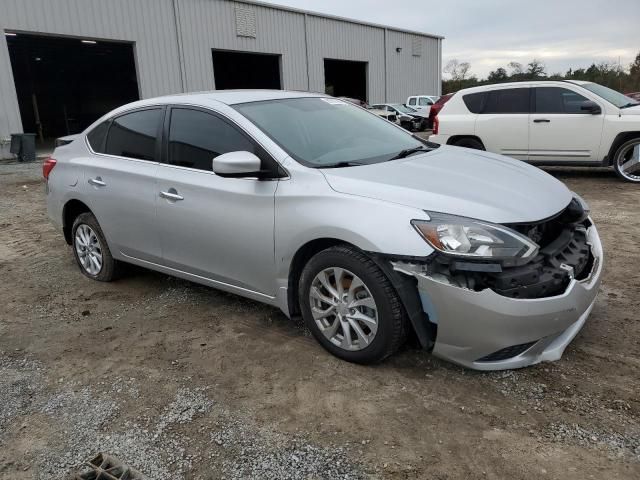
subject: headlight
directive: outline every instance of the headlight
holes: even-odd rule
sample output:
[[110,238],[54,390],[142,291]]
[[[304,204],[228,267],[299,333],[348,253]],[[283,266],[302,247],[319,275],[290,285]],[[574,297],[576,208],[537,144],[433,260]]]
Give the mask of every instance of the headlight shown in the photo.
[[497,260],[504,259],[526,259],[531,258],[537,254],[539,246],[527,237],[507,227],[458,216],[427,212],[431,218],[431,221],[419,220],[413,220],[412,224],[421,236],[435,249],[446,254],[469,258]]

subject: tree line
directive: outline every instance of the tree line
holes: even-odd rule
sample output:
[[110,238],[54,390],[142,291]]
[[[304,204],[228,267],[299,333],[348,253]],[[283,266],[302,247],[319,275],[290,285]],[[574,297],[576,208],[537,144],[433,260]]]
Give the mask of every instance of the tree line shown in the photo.
[[619,64],[606,62],[594,63],[589,68],[570,69],[564,74],[558,73],[548,74],[545,65],[541,60],[535,59],[524,65],[518,62],[511,62],[505,67],[500,67],[490,72],[486,78],[480,79],[471,72],[471,66],[469,62],[461,62],[456,59],[449,61],[443,71],[449,74],[451,78],[443,81],[443,94],[454,92],[461,89],[480,85],[507,82],[535,80],[581,80],[595,82],[624,93],[640,91],[640,54],[639,52],[634,61],[626,67]]

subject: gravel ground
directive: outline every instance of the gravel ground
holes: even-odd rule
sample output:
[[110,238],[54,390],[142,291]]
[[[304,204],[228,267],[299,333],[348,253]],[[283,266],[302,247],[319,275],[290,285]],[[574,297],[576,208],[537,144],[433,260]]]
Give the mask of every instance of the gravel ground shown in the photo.
[[559,362],[508,372],[482,373],[466,371],[408,347],[380,366],[368,367],[346,364],[326,354],[301,326],[287,320],[280,312],[242,298],[137,268],[120,281],[109,284],[93,283],[78,273],[67,245],[47,220],[39,166],[0,162],[0,376],[0,478],[13,480],[62,478],[98,452],[110,453],[154,480],[188,480],[221,478],[344,479],[375,478],[489,478],[640,479],[640,339],[638,287],[640,283],[640,220],[637,210],[639,187],[619,182],[611,172],[601,169],[548,169],[590,202],[607,254],[602,291],[589,321]]

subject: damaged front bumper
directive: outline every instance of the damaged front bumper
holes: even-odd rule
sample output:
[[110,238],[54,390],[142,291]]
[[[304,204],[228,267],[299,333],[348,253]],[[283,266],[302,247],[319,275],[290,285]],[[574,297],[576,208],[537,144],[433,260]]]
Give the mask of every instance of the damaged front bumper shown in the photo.
[[469,368],[480,370],[496,370],[518,368],[546,361],[558,360],[568,345],[583,326],[594,305],[600,282],[603,264],[602,246],[596,228],[592,224],[587,231],[587,240],[594,260],[589,274],[582,280],[572,279],[562,294],[543,298],[521,299],[502,296],[488,288],[476,291],[449,283],[442,275],[430,276],[422,270],[406,264],[394,263],[394,270],[415,277],[422,306],[430,321],[438,326],[433,349],[434,355]]

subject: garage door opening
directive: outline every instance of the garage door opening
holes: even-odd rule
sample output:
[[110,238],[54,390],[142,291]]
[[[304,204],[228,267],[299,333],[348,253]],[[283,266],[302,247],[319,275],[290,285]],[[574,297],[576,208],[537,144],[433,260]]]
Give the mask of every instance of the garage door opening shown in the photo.
[[54,138],[80,132],[102,115],[119,106],[139,99],[139,94],[134,57],[133,45],[128,43],[98,41],[74,38],[12,33],[6,35],[24,132],[36,133],[40,141],[46,143]]
[[216,89],[281,89],[280,60],[280,55],[270,54],[261,54],[242,52],[212,50],[215,82]]
[[325,81],[325,93],[338,97],[347,97],[367,101],[367,62],[349,61],[342,60],[324,59]]

